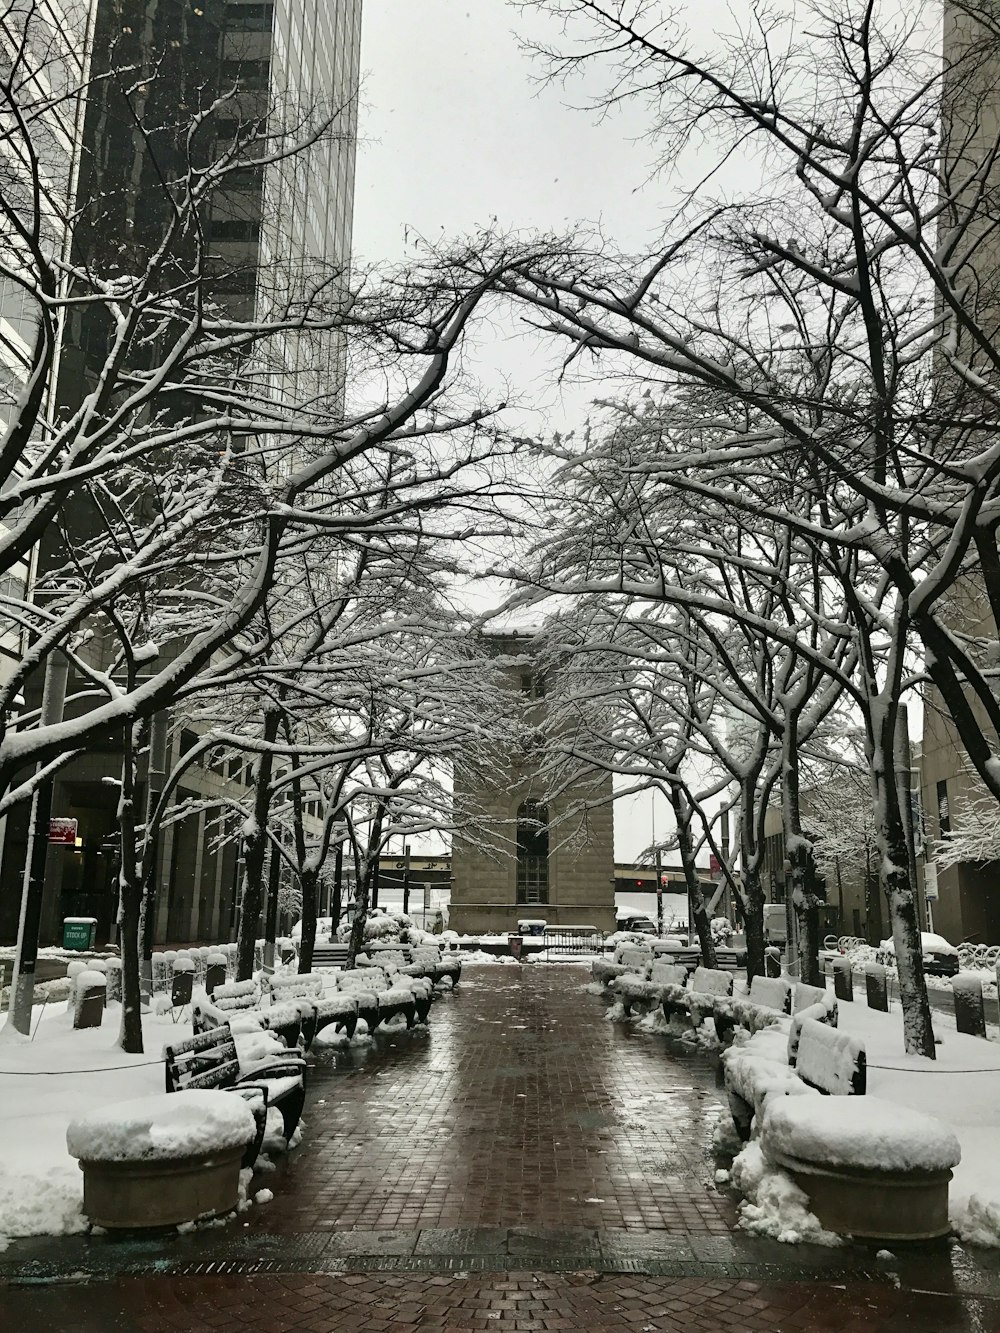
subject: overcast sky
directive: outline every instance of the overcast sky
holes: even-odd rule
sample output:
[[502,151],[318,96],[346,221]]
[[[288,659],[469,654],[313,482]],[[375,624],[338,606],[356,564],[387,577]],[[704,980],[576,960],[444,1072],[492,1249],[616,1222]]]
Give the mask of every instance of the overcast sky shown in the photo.
[[[363,82],[353,247],[358,261],[400,260],[411,252],[414,232],[433,238],[467,232],[496,218],[506,227],[560,231],[579,221],[597,222],[623,247],[634,250],[654,240],[664,227],[668,186],[650,178],[654,149],[640,138],[646,122],[638,110],[599,122],[593,112],[571,107],[585,98],[583,89],[564,90],[538,85],[539,66],[520,50],[514,28],[527,37],[555,37],[551,23],[537,12],[522,13],[500,0],[365,0],[362,56]],[[522,396],[537,405],[536,429],[578,424],[585,402],[580,394],[562,394],[513,332],[490,351]],[[649,794],[616,806],[616,859],[631,860],[651,841],[653,816]],[[660,837],[668,824],[665,804],[654,815]],[[708,15],[715,0],[702,0],[701,11]]]

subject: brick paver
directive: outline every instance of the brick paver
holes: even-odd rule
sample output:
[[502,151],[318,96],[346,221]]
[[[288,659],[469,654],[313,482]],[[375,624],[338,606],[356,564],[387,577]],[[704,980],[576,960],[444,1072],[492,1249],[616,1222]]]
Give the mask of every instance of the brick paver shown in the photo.
[[274,1277],[138,1278],[74,1289],[0,1290],[0,1309],[9,1328],[50,1328],[61,1333],[196,1333],[241,1333],[250,1327],[272,1333],[408,1333],[468,1333],[495,1328],[520,1333],[572,1330],[580,1333],[780,1333],[987,1333],[1000,1327],[1000,1300],[907,1292],[872,1284],[853,1289],[806,1282],[767,1285],[747,1280],[663,1279],[582,1272],[563,1275],[536,1273],[447,1275],[405,1274],[360,1274],[342,1277],[303,1274]]
[[435,1006],[428,1036],[392,1040],[367,1056],[361,1051],[351,1077],[328,1062],[311,1075],[305,1143],[275,1174],[275,1202],[255,1212],[250,1225],[266,1230],[481,1228],[531,1225],[546,1228],[604,1228],[728,1234],[735,1220],[732,1198],[715,1187],[709,1140],[724,1110],[715,1058],[692,1051],[682,1063],[665,1057],[661,1043],[606,1020],[603,1001],[585,991],[588,975],[582,968],[536,964],[522,969],[473,967],[455,995]]
[[522,968],[469,968],[460,990],[435,1005],[430,1030],[381,1034],[374,1046],[317,1058],[308,1089],[305,1144],[254,1187],[270,1186],[275,1198],[222,1229],[139,1242],[81,1237],[12,1246],[0,1262],[0,1327],[67,1333],[147,1333],[245,1330],[470,1333],[491,1329],[647,1333],[826,1332],[1000,1333],[1000,1274],[996,1262],[938,1244],[887,1262],[861,1247],[820,1250],[749,1238],[735,1230],[735,1201],[727,1187],[715,1185],[711,1135],[725,1111],[716,1056],[607,1020],[603,999],[586,991],[587,974],[578,968],[538,965]]

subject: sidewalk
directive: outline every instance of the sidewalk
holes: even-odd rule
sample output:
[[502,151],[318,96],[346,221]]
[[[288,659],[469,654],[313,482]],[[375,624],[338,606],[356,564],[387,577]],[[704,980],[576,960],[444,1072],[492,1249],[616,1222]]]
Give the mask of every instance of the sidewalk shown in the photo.
[[466,968],[460,988],[435,1004],[429,1031],[393,1032],[337,1057],[319,1051],[310,1077],[304,1145],[256,1187],[272,1189],[275,1198],[225,1228],[141,1241],[77,1238],[15,1243],[0,1259],[0,1310],[11,1325],[97,1333],[113,1330],[193,1329],[420,1330],[528,1329],[751,1330],[1000,1330],[1000,1265],[992,1252],[937,1245],[891,1261],[877,1260],[874,1247],[785,1246],[737,1231],[737,1201],[727,1186],[716,1186],[710,1143],[715,1124],[727,1114],[715,1056],[607,1019],[603,998],[587,993],[585,969],[561,965]]

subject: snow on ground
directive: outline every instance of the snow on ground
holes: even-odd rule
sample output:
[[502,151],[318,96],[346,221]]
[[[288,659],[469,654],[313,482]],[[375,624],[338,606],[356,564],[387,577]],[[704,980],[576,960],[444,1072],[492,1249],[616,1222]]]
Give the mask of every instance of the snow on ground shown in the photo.
[[[66,1134],[71,1120],[110,1104],[164,1093],[163,1047],[190,1036],[190,1022],[174,1023],[169,1015],[143,1015],[144,1055],[126,1055],[117,1044],[120,1008],[110,1004],[101,1027],[76,1031],[64,1003],[34,1007],[31,1041],[6,1026],[0,1032],[0,1144],[0,1251],[15,1237],[84,1231],[87,1224],[82,1212],[82,1173],[67,1149]],[[245,1066],[278,1044],[273,1034],[255,1033],[237,1044]]]
[[[958,1139],[962,1161],[955,1167],[949,1195],[949,1216],[958,1235],[969,1243],[1000,1247],[1000,1159],[995,1148],[1000,1136],[1000,1041],[987,1041],[955,1032],[954,1016],[934,1010],[931,1017],[938,1042],[936,1061],[904,1054],[901,1011],[897,1002],[888,1014],[869,1009],[860,996],[853,1002],[839,1004],[839,1030],[864,1042],[868,1067],[866,1105],[869,1097],[936,1117]],[[747,1189],[749,1202],[743,1205],[743,1225],[749,1230],[786,1240],[819,1239],[798,1206],[801,1201],[762,1174],[753,1153],[744,1164],[747,1149],[734,1164],[733,1182]]]
[[[82,1173],[66,1148],[66,1130],[74,1117],[107,1104],[159,1093],[163,1090],[162,1046],[189,1033],[168,1018],[149,1017],[144,1020],[146,1055],[128,1056],[117,1047],[118,1007],[108,1010],[101,1028],[73,1031],[71,1012],[63,1005],[47,1006],[33,1042],[6,1028],[0,1035],[0,1073],[3,1077],[3,1095],[0,1099],[0,1138],[6,1149],[0,1160],[0,1249],[12,1238],[49,1233],[58,1234],[84,1230],[87,1224],[82,1212]],[[42,1012],[39,1005],[34,1012],[33,1027]]]
[[872,1095],[937,1117],[952,1129],[962,1149],[962,1162],[955,1168],[950,1190],[950,1215],[957,1233],[972,1243],[1000,1246],[1000,1157],[995,1149],[1000,1137],[1000,1044],[955,1032],[953,1016],[933,1012],[934,1029],[939,1041],[935,1062],[903,1054],[901,1012],[898,1008],[886,1015],[870,1009],[862,1002],[840,1003],[840,1028],[864,1039],[868,1063],[867,1089]]

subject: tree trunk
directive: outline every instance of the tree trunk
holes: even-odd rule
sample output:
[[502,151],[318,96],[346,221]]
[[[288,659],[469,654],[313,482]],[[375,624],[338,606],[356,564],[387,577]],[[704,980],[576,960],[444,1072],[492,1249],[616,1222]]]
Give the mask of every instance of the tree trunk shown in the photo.
[[800,834],[786,836],[786,853],[791,865],[791,896],[798,923],[798,959],[800,980],[810,985],[821,986],[826,984],[819,960],[821,943],[819,910],[825,899],[816,866],[813,845],[809,839]]
[[813,844],[803,833],[801,822],[797,715],[789,710],[782,739],[782,812],[786,855],[791,869],[791,899],[798,925],[798,968],[800,980],[810,985],[823,986],[825,982],[819,963],[820,935],[819,908],[824,899],[816,866]]
[[[273,754],[269,748],[262,751],[257,762],[254,780],[253,812],[244,829],[244,869],[242,907],[239,924],[236,977],[238,981],[248,980],[253,976],[258,921],[264,905],[265,893],[264,867],[267,844],[266,832],[270,809]],[[264,706],[262,738],[266,746],[273,745],[277,738],[280,719],[279,710],[273,706]]]
[[897,819],[894,829],[887,830],[887,854],[883,863],[883,886],[888,904],[904,1020],[904,1045],[907,1054],[918,1054],[930,1059],[937,1058],[923,964],[923,955],[915,894],[909,877],[905,837],[901,824]]
[[312,965],[317,929],[319,872],[315,867],[301,871],[299,878],[302,905],[300,950],[298,970],[300,974],[310,973]]
[[358,875],[355,900],[356,908],[349,939],[347,967],[353,968],[358,953],[363,952],[364,930],[368,909],[372,876],[372,863],[370,859],[365,858],[363,874]]
[[900,801],[900,787],[897,781],[897,733],[900,723],[899,709],[891,704],[872,709],[870,736],[873,785],[882,853],[880,877],[888,907],[904,1021],[904,1045],[906,1053],[936,1059],[936,1053],[923,965],[923,955],[914,885],[911,881],[909,849]]
[[118,812],[121,852],[119,879],[120,903],[120,939],[122,970],[122,1006],[119,1041],[122,1050],[131,1054],[143,1053],[140,970],[140,927],[143,883],[138,864],[135,811],[135,736],[132,728],[125,728],[121,791]]
[[692,916],[699,941],[703,965],[708,968],[715,968],[718,964],[708,915],[698,879],[691,834],[691,812],[686,796],[678,784],[670,783],[669,796],[676,823],[678,845]]
[[758,975],[766,975],[764,959],[764,929],[763,918],[764,896],[757,870],[743,872],[744,895],[743,899],[744,921],[747,949],[747,976],[748,982]]

